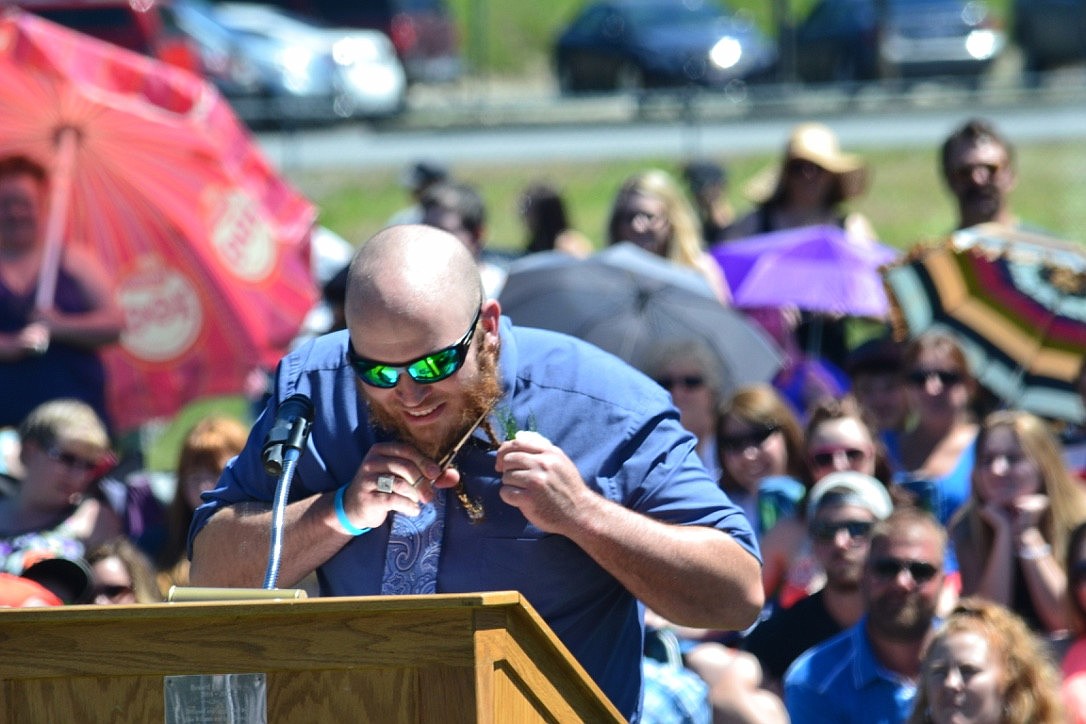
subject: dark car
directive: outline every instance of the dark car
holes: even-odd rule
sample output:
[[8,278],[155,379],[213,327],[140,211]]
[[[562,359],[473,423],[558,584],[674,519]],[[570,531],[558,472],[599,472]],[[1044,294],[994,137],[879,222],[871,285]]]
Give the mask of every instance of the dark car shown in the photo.
[[378,29],[390,38],[405,69],[409,81],[445,82],[457,79],[462,74],[462,63],[459,40],[454,21],[444,0],[266,0],[271,4],[319,20],[328,26]]
[[559,36],[553,50],[553,62],[560,89],[565,93],[599,90],[634,90],[646,88],[689,86],[721,87],[734,80],[749,81],[771,77],[776,61],[776,50],[750,20],[711,0],[604,0],[586,5]]
[[956,76],[978,80],[1005,46],[1006,38],[987,5],[975,0],[820,0],[795,30],[795,70],[799,80],[811,83],[867,81],[888,78],[914,78]]
[[1014,7],[1013,37],[1022,52],[1025,71],[1030,72],[1045,71],[1064,64],[1086,61],[1086,0],[1016,0]]

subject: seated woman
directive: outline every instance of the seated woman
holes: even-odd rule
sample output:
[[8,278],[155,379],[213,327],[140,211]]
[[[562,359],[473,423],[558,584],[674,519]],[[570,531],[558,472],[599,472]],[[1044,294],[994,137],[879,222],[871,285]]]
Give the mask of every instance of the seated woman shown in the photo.
[[1043,420],[1023,411],[999,411],[987,416],[978,437],[970,498],[947,526],[958,556],[963,595],[979,595],[1015,610],[1036,632],[1053,633],[1065,629],[1068,624],[1064,598],[1067,591],[1067,573],[1063,568],[1068,537],[1076,525],[1086,519],[1086,493],[1063,466],[1059,446]]
[[93,481],[113,460],[108,436],[102,421],[88,404],[74,399],[60,399],[38,405],[23,421],[19,428],[21,444],[20,459],[25,474],[14,497],[0,499],[0,570],[18,574],[38,558],[53,557],[76,559],[84,557],[86,551],[107,540],[123,533],[123,523],[109,506],[90,493]]
[[722,399],[723,382],[719,367],[712,353],[705,344],[695,339],[665,345],[659,350],[649,365],[650,376],[671,393],[673,402],[679,411],[682,425],[696,437],[698,456],[714,479],[720,479],[720,465],[717,452],[716,431],[717,422],[716,413]]
[[[804,453],[814,481],[820,480],[829,473],[849,470],[875,477],[885,485],[890,475],[885,453],[854,400],[847,397],[840,400],[828,399],[821,402],[812,410],[804,438]],[[785,609],[820,588],[825,578],[814,557],[802,506],[797,517],[783,519],[762,538],[763,578],[767,599]]]
[[164,597],[172,586],[185,586],[189,585],[187,546],[189,529],[195,509],[202,503],[201,494],[215,486],[222,471],[228,461],[242,450],[248,436],[249,429],[237,419],[223,415],[209,415],[196,422],[189,430],[183,439],[177,465],[177,483],[174,497],[167,509],[167,539],[157,559],[158,584]]
[[795,515],[812,478],[803,451],[803,431],[789,405],[771,385],[762,384],[741,388],[720,409],[717,420],[717,448],[721,471],[721,487],[746,513],[760,540],[781,520]]
[[1062,724],[1065,720],[1059,696],[1059,678],[1042,641],[1027,628],[1019,617],[1000,605],[975,596],[960,601],[927,645],[921,661],[917,694],[909,724],[952,724],[966,721],[1005,724]]
[[[956,339],[946,333],[924,333],[910,342],[904,351],[903,366],[910,408],[913,412],[912,423],[901,432],[888,434],[885,439],[894,469],[895,500],[903,493],[915,504],[932,512],[944,526],[968,498],[975,451],[975,440],[978,428],[972,406],[977,387],[963,349]],[[956,574],[958,567],[953,540],[947,550],[946,569],[949,574]]]
[[120,536],[102,544],[88,554],[87,562],[91,567],[94,580],[94,605],[104,605],[157,603],[163,600],[156,583],[153,566],[145,554],[126,537]]

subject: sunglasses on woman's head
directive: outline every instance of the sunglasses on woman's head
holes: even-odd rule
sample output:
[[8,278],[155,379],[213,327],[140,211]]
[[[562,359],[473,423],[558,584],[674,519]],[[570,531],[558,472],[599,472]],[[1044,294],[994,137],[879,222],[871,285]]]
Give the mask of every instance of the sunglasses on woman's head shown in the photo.
[[348,361],[363,383],[377,388],[390,389],[397,385],[401,375],[406,373],[411,379],[420,384],[432,384],[448,378],[457,372],[463,365],[475,331],[481,316],[481,306],[477,311],[469,328],[463,337],[455,344],[428,354],[401,365],[395,365],[363,358],[354,351],[353,344],[349,339],[347,347]]

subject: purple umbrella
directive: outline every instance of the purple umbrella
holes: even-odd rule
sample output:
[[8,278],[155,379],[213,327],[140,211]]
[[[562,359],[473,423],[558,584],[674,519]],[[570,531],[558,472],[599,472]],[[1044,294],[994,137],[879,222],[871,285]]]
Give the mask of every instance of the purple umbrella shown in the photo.
[[887,315],[889,306],[879,268],[897,258],[898,251],[874,241],[858,240],[836,226],[820,225],[803,227],[753,236],[738,240],[720,243],[710,249],[711,254],[724,271],[736,306],[748,308],[793,306],[801,309],[847,315],[883,318]]

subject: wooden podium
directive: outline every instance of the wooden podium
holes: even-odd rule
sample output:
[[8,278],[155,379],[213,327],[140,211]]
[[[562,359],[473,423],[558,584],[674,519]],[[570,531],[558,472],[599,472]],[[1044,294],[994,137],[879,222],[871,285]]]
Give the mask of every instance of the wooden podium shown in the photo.
[[88,606],[0,610],[1,723],[46,722],[215,722],[219,721],[316,722],[610,722],[624,719],[518,592],[495,592],[482,594],[308,599],[281,601],[175,603],[140,606]]

